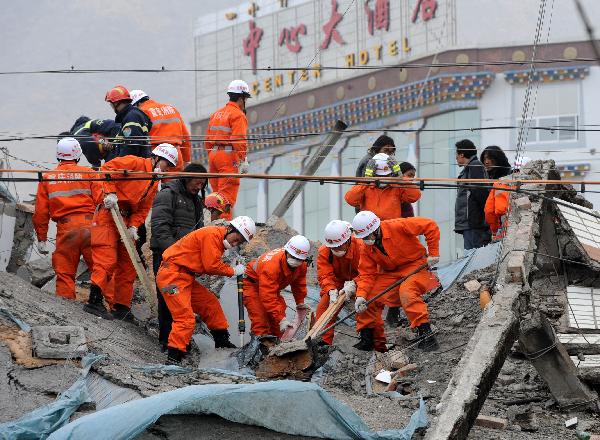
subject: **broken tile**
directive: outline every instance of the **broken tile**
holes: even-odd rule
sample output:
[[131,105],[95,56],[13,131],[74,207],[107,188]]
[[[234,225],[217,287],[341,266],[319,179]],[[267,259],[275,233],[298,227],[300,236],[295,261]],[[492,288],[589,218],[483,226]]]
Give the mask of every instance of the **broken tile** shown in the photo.
[[32,337],[33,351],[34,355],[41,358],[56,359],[79,358],[83,356],[87,351],[86,340],[83,327],[73,326],[36,326],[32,328]]

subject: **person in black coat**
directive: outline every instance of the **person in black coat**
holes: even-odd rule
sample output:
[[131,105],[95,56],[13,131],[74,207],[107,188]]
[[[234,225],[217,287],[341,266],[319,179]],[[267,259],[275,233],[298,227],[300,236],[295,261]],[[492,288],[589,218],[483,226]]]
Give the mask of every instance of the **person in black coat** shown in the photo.
[[[150,246],[153,256],[153,271],[156,276],[162,260],[163,252],[181,238],[191,232],[204,226],[203,219],[204,194],[207,183],[207,178],[191,177],[181,177],[165,184],[155,197],[151,213],[151,235]],[[158,305],[159,341],[165,348],[171,329],[172,317],[163,297],[157,288]],[[207,173],[206,167],[193,163],[185,167],[184,172],[197,173]]]
[[[484,207],[490,190],[482,184],[459,184],[455,205],[455,231],[463,236],[464,249],[467,250],[485,246],[492,240],[489,226],[485,221]],[[464,168],[457,178],[461,179],[487,179],[488,175],[483,165],[477,158],[477,150],[472,141],[465,139],[456,143],[456,160],[459,166]]]

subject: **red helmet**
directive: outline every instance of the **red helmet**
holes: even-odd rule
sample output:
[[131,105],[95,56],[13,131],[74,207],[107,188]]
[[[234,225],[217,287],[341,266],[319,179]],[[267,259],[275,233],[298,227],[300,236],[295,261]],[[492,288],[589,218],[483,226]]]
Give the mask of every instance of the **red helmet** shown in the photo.
[[107,92],[105,97],[105,101],[109,102],[114,103],[124,100],[131,100],[129,92],[127,88],[121,85],[117,85]]
[[206,196],[204,202],[206,209],[215,209],[221,212],[228,212],[230,207],[230,203],[225,196],[217,192],[213,192]]

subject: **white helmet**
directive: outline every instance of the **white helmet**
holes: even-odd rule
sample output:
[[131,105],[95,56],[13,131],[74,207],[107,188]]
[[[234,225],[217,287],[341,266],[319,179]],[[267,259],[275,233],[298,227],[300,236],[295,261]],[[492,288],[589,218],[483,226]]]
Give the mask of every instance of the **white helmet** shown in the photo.
[[246,97],[251,97],[249,85],[244,81],[242,80],[233,80],[229,85],[226,93],[230,93],[241,94]]
[[349,222],[344,221],[340,220],[333,220],[326,225],[324,234],[324,238],[325,246],[331,248],[335,248],[340,246],[349,240],[352,234],[351,230],[351,226]]
[[56,149],[56,155],[57,159],[62,160],[79,160],[82,154],[82,150],[80,145],[78,141],[74,138],[70,137],[66,137],[59,140]]
[[134,105],[143,98],[147,98],[149,96],[142,90],[136,89],[138,90],[131,90],[130,92],[130,96],[132,100],[132,104]]
[[167,160],[174,166],[176,166],[178,162],[178,152],[177,148],[172,145],[168,143],[162,143],[157,146],[152,150],[152,154],[163,158]]
[[357,238],[365,238],[380,227],[380,220],[373,212],[369,211],[360,211],[354,218],[352,222],[352,227]]
[[296,259],[305,260],[308,258],[308,254],[310,250],[310,244],[309,240],[305,237],[301,235],[296,235],[291,237],[285,245],[284,249]]
[[374,159],[376,165],[375,174],[381,176],[385,176],[390,174],[394,171],[389,167],[389,156],[384,153],[379,153],[373,156],[373,161]]
[[230,225],[234,227],[244,238],[248,242],[253,238],[256,232],[256,228],[255,223],[251,217],[245,216],[239,216],[231,220]]

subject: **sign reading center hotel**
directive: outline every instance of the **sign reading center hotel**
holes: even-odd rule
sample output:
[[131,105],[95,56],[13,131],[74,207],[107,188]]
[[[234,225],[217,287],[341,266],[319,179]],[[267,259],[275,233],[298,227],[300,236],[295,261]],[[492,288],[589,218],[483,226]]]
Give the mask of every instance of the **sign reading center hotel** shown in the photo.
[[[254,99],[258,102],[284,97],[292,92],[296,93],[366,73],[352,67],[373,67],[400,64],[410,59],[423,57],[453,44],[455,37],[454,0],[333,0],[299,1],[270,0],[244,3],[236,8],[205,16],[198,20],[195,36],[196,48],[196,69],[214,70],[197,72],[197,115],[201,120],[223,102],[223,91],[229,81],[235,78],[243,78],[251,86]],[[290,68],[307,67],[300,70]]]

